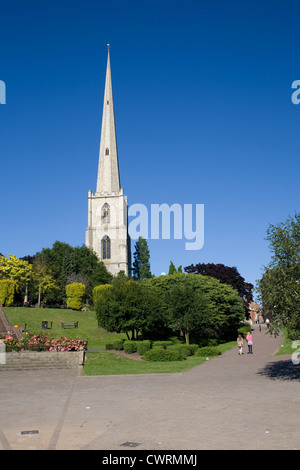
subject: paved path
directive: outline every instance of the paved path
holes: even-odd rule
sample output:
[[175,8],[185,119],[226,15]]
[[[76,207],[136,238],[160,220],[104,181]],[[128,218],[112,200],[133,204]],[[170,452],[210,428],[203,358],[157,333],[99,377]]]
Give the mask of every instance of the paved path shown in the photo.
[[[253,338],[253,355],[246,355],[238,356],[236,348],[191,370],[180,374],[105,376],[80,376],[76,371],[44,371],[2,372],[0,386],[0,449],[86,449],[123,450],[122,444],[126,442],[139,443],[137,450],[265,449],[300,449],[300,365],[294,365],[288,356],[273,356],[281,343],[281,338],[274,338],[266,335],[265,325],[261,333],[255,324]],[[22,431],[39,430],[38,434],[23,435]]]

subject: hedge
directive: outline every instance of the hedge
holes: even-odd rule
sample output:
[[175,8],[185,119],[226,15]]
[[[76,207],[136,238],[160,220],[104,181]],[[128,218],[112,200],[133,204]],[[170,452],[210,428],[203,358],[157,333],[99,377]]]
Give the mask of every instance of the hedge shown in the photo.
[[181,344],[177,344],[177,345],[168,346],[167,349],[167,351],[171,351],[176,353],[180,355],[184,358],[185,358],[191,355],[191,350],[188,345]]
[[198,349],[195,353],[195,356],[206,357],[214,357],[220,355],[221,355],[221,351],[216,347],[212,346],[208,346],[206,347],[202,347]]
[[156,348],[148,350],[146,353],[143,357],[144,360],[149,361],[167,362],[174,361],[181,361],[185,359],[183,355],[178,351],[167,349],[165,349],[161,347],[156,347]]
[[131,354],[131,353],[135,353],[137,350],[137,346],[135,341],[127,340],[125,341],[124,342],[123,347],[125,352]]
[[157,347],[166,349],[169,346],[173,345],[173,342],[171,341],[154,341],[152,347],[153,348],[157,348]]
[[137,353],[142,356],[148,351],[150,350],[151,346],[151,341],[149,340],[143,340],[145,341],[140,341],[136,343],[137,349]]

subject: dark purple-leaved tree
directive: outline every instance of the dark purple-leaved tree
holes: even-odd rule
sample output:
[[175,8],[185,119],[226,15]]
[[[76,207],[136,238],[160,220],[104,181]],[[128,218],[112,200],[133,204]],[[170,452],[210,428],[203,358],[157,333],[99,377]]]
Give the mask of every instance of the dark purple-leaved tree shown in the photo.
[[199,263],[193,266],[193,264],[184,268],[185,272],[190,273],[194,273],[203,275],[213,277],[217,279],[222,283],[228,284],[238,291],[243,300],[247,319],[249,316],[249,304],[253,301],[253,297],[252,292],[254,286],[250,283],[247,283],[243,277],[241,276],[236,267],[228,267],[223,264],[203,263]]

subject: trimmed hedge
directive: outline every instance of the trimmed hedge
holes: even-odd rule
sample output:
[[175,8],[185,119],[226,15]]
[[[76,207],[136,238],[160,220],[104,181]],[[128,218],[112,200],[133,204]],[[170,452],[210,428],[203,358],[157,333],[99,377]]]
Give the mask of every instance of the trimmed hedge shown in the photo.
[[203,347],[198,349],[195,353],[195,356],[199,357],[214,357],[220,355],[221,355],[221,351],[216,347],[212,346],[206,346],[208,347]]
[[125,352],[131,354],[131,353],[135,353],[137,350],[137,345],[135,341],[127,340],[125,342],[124,340],[123,348]]
[[137,353],[141,355],[142,356],[148,351],[150,350],[151,346],[151,341],[149,340],[146,340],[142,341],[136,342],[137,349]]
[[198,347],[215,346],[219,345],[218,344],[218,340],[213,338],[200,338],[198,342]]
[[123,340],[118,340],[112,343],[114,347],[115,350],[122,350],[123,348]]
[[161,347],[156,347],[152,349],[151,349],[144,354],[143,359],[147,361],[169,362],[172,361],[181,361],[185,359],[183,355],[178,351],[167,349],[165,349]]
[[175,345],[169,346],[168,345],[167,350],[170,351],[180,354],[184,359],[189,356],[191,355],[191,351],[188,345],[181,344],[177,344]]
[[171,341],[154,341],[152,345],[152,348],[157,348],[157,347],[165,349],[167,349],[167,347],[173,345],[173,342]]

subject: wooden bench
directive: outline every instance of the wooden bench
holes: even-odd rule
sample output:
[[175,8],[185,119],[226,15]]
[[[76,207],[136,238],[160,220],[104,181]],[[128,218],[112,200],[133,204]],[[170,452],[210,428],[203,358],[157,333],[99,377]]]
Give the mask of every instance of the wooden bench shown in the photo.
[[78,321],[76,322],[61,322],[61,326],[62,328],[69,327],[73,327],[78,328]]

